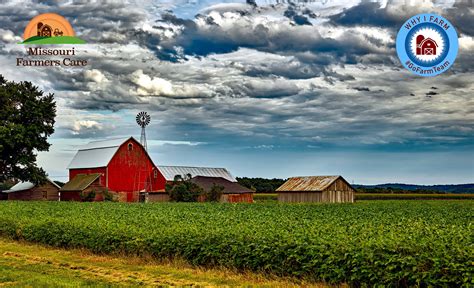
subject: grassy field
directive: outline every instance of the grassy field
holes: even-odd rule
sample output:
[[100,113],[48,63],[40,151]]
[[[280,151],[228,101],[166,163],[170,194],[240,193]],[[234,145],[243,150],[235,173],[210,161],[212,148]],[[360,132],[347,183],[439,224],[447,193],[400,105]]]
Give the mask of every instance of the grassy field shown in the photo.
[[473,274],[473,259],[474,251],[472,221],[474,217],[474,201],[407,201],[363,201],[353,204],[301,204],[293,205],[273,203],[247,204],[166,203],[158,204],[80,203],[50,202],[14,202],[6,201],[0,203],[0,236],[66,248],[84,248],[97,253],[128,255],[158,259],[183,259],[193,265],[254,272],[269,275],[296,277],[310,282],[335,284],[344,283],[355,286],[381,284],[389,286],[437,286],[466,287],[474,285]]
[[125,287],[148,286],[198,286],[203,287],[228,286],[288,287],[298,287],[302,285],[308,287],[327,287],[326,285],[303,282],[293,282],[288,279],[270,279],[261,275],[250,273],[237,273],[229,270],[205,269],[193,267],[183,261],[176,261],[158,262],[154,259],[133,257],[102,256],[93,254],[85,250],[72,249],[68,250],[47,247],[24,242],[18,242],[4,239],[0,239],[0,287]]
[[[355,200],[419,200],[474,200],[474,194],[428,194],[414,193],[402,194],[380,193],[355,193]],[[277,201],[277,193],[257,193],[253,196],[255,201],[260,202]]]

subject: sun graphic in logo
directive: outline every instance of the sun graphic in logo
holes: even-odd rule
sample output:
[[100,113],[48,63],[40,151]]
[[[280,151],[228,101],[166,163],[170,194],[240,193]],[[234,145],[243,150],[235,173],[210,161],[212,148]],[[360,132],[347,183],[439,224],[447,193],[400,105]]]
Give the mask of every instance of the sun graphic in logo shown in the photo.
[[21,44],[83,44],[87,42],[75,36],[75,32],[69,22],[63,17],[54,13],[46,13],[34,17],[25,28],[23,36],[24,40]]
[[429,28],[424,28],[416,31],[412,36],[410,40],[410,44],[411,52],[418,60],[426,62],[436,61],[443,53],[446,48],[446,44],[441,34],[437,31],[433,29]]

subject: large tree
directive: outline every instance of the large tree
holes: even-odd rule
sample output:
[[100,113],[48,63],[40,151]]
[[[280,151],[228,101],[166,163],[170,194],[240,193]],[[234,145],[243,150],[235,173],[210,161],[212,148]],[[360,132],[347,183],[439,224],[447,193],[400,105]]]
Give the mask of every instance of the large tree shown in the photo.
[[24,181],[30,181],[34,183],[43,183],[46,179],[46,174],[44,170],[36,165],[37,152],[42,151],[48,151],[50,146],[46,139],[54,132],[54,127],[56,112],[56,104],[54,100],[53,94],[46,94],[30,82],[15,82],[6,80],[0,74],[0,182],[10,179],[16,179]]

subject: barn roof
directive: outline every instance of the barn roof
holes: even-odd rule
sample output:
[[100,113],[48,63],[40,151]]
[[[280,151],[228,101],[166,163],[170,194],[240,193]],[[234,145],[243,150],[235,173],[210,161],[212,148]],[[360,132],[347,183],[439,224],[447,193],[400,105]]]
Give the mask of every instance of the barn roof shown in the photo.
[[176,175],[184,176],[190,173],[192,177],[198,176],[217,177],[221,177],[228,180],[232,182],[237,182],[235,178],[231,175],[227,169],[223,168],[199,167],[174,166],[158,166],[158,168],[167,181],[173,181]]
[[223,193],[227,194],[242,193],[252,193],[255,192],[241,185],[236,182],[232,182],[228,180],[221,177],[213,177],[197,176],[193,178],[192,177],[191,181],[196,184],[200,186],[205,190],[208,191],[215,185],[220,186],[224,188]]
[[342,176],[308,176],[306,177],[293,177],[288,179],[284,184],[279,187],[276,191],[322,191],[329,186],[339,178],[342,178]]
[[66,183],[60,190],[61,191],[82,191],[84,190],[95,181],[99,178],[101,174],[97,173],[92,173],[94,174],[80,174],[76,175],[73,179]]
[[107,166],[121,145],[130,139],[134,139],[136,141],[133,137],[128,137],[126,138],[121,138],[111,139],[100,141],[94,141],[87,144],[80,148],[72,160],[67,169],[95,168]]
[[[23,182],[20,182],[11,187],[9,190],[4,190],[3,193],[19,192],[20,191],[28,190],[35,187],[36,186],[32,183],[27,181]],[[48,181],[55,186],[55,187],[60,188],[57,184],[48,178],[47,181]]]

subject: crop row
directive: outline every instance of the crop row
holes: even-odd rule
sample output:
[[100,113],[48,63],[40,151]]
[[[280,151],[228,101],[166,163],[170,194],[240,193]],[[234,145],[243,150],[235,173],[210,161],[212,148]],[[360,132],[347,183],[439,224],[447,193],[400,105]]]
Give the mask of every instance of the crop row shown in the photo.
[[16,202],[0,202],[0,235],[59,247],[74,248],[86,248],[98,253],[127,253],[135,255],[151,255],[157,258],[182,257],[194,265],[221,266],[285,276],[299,277],[331,283],[347,283],[353,286],[370,286],[377,284],[392,286],[432,286],[469,287],[473,285],[473,231],[474,201],[385,201],[327,205],[293,205],[273,203],[257,204],[215,204],[193,203],[131,204],[112,203]]
[[[381,193],[355,193],[355,200],[419,200],[474,200],[474,194],[431,194],[413,193],[403,194]],[[278,197],[276,193],[255,193],[254,196],[254,200],[258,202],[267,201],[277,201]]]

